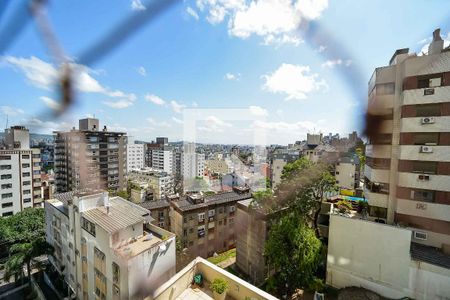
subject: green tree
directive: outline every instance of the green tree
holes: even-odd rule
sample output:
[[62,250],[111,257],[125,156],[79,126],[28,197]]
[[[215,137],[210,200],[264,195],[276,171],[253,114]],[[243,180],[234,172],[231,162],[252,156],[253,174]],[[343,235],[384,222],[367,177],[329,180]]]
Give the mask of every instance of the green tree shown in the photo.
[[51,255],[53,252],[53,247],[45,241],[45,237],[40,237],[31,241],[27,241],[15,244],[11,246],[10,251],[10,256],[5,264],[5,268],[4,279],[9,282],[10,277],[14,275],[16,277],[22,277],[23,272],[22,271],[25,264],[27,271],[28,281],[31,286],[31,273],[32,267],[40,269],[43,266],[37,258],[43,255]]
[[320,237],[318,226],[318,219],[322,203],[326,197],[326,193],[336,189],[336,184],[335,177],[330,173],[331,166],[322,162],[314,163],[305,158],[301,158],[293,162],[286,164],[282,172],[282,181],[278,187],[275,194],[276,198],[275,202],[282,207],[288,207],[294,210],[301,217],[306,217],[312,224],[315,230],[317,237]]
[[277,286],[290,294],[297,288],[308,286],[314,279],[314,275],[321,261],[321,250],[322,246],[321,242],[315,235],[314,230],[310,228],[304,220],[294,213],[291,213],[282,217],[271,228],[266,246],[265,253],[270,267],[276,268]]
[[45,241],[45,211],[41,208],[28,208],[8,218],[0,218],[0,239],[2,243],[8,245],[9,257],[5,264],[5,280],[9,280],[12,275],[16,278],[23,276],[23,267],[27,266],[28,278],[31,274],[31,267],[40,268],[41,266],[36,258],[42,255],[50,254],[54,251],[51,246]]

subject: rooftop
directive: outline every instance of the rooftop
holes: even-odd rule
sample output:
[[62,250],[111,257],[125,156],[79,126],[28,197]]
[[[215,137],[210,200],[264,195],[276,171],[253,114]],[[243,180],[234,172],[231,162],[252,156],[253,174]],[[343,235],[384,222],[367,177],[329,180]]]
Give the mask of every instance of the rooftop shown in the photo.
[[195,209],[207,207],[213,205],[218,205],[222,204],[251,198],[253,194],[249,193],[245,193],[239,194],[233,191],[231,192],[225,192],[213,195],[207,196],[205,197],[204,202],[195,204],[188,200],[188,197],[183,197],[182,200],[171,202],[182,211],[194,210]]
[[161,201],[145,201],[137,204],[140,206],[144,208],[149,210],[162,208],[171,206],[170,205],[169,202],[168,202],[164,200],[159,200]]
[[136,224],[144,221],[144,218],[140,215],[135,214],[133,211],[120,208],[113,205],[109,207],[109,213],[107,207],[103,206],[94,208],[83,212],[81,215],[90,221],[98,225],[102,228],[109,233],[113,233],[125,228]]
[[[114,250],[115,254],[124,258],[128,258],[136,256],[149,249],[158,246],[160,252],[165,251],[166,247],[163,242],[164,242],[163,236],[154,231],[150,229],[146,228],[143,235],[137,238],[130,241],[125,241],[124,243],[120,243],[118,247]],[[168,238],[173,236],[167,235],[167,239]]]
[[430,246],[428,246],[412,242],[410,250],[412,259],[421,261],[425,262],[442,267],[450,269],[450,255],[443,253],[440,249]]

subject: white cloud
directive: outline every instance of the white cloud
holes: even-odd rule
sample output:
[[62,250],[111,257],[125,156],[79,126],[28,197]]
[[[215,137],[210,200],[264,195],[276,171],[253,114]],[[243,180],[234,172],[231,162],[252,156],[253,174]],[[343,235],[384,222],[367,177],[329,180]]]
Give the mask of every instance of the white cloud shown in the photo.
[[137,72],[142,76],[147,76],[147,72],[145,68],[142,66],[141,66],[137,68]]
[[159,97],[155,95],[151,94],[147,94],[145,97],[146,100],[157,105],[163,106],[166,102],[166,101]]
[[[71,63],[70,64],[74,82],[74,89],[80,92],[87,93],[97,93],[116,99],[113,101],[111,100],[105,101],[107,105],[117,108],[123,108],[132,105],[136,98],[135,94],[131,93],[125,93],[119,90],[114,90],[100,84],[91,74],[95,74],[95,71],[85,66]],[[59,70],[53,65],[33,56],[29,58],[7,56],[3,58],[9,65],[23,73],[31,85],[46,90],[51,90],[58,83],[59,77]]]
[[131,3],[131,9],[135,11],[139,11],[146,10],[146,7],[142,4],[141,0],[132,0]]
[[284,122],[269,122],[257,120],[258,121],[254,121],[253,126],[254,127],[262,129],[270,130],[289,131],[297,131],[300,133],[308,132],[313,130],[317,130],[318,126],[314,123],[309,121],[301,121],[292,123]]
[[3,114],[10,116],[15,116],[20,115],[26,113],[22,109],[9,106],[0,106],[0,109]]
[[350,60],[345,60],[345,61],[341,59],[336,59],[334,60],[328,60],[321,65],[322,67],[333,68],[338,65],[349,66],[351,65],[352,61]]
[[327,86],[324,80],[319,78],[319,74],[311,74],[309,66],[305,66],[288,64],[282,64],[273,74],[264,75],[265,82],[263,86],[263,89],[273,93],[282,93],[287,94],[286,100],[297,100],[306,99],[308,94],[319,89],[328,87]]
[[146,120],[152,125],[154,126],[167,128],[172,126],[167,122],[165,121],[158,121],[152,118],[147,118]]
[[24,122],[29,130],[32,132],[39,133],[44,133],[48,134],[49,132],[58,131],[66,131],[73,127],[72,126],[73,122],[61,121],[56,122],[43,120],[37,118],[33,118],[29,120],[24,120]]
[[301,41],[296,32],[302,22],[307,22],[311,20],[319,18],[324,10],[328,7],[328,0],[249,0],[197,0],[197,6],[201,12],[206,11],[207,15],[206,19],[212,24],[218,24],[228,18],[228,31],[230,35],[245,39],[252,35],[263,36],[265,45],[276,43],[278,44],[287,43],[298,45]]
[[175,123],[182,124],[183,124],[183,121],[182,120],[175,117],[172,117],[172,119]]
[[256,116],[268,116],[268,111],[265,109],[259,106],[249,106],[250,113]]
[[232,127],[232,124],[224,121],[215,116],[208,116],[205,121],[198,123],[202,123],[205,125],[203,126],[199,126],[196,128],[200,131],[211,132],[215,132],[219,133],[224,132],[225,129],[228,128]]
[[103,105],[104,104],[112,108],[117,109],[123,109],[133,105],[133,102],[126,99],[121,99],[123,100],[109,101],[103,101]]
[[198,103],[195,101],[193,101],[192,104],[193,107],[198,107]]
[[186,106],[182,104],[178,103],[174,100],[173,99],[170,103],[170,105],[173,111],[177,113],[181,113],[184,108],[186,108]]
[[320,45],[317,51],[320,53],[324,52],[325,51],[327,47],[322,45]]
[[46,96],[42,96],[38,98],[42,101],[43,101],[46,106],[54,110],[59,110],[61,108],[60,103]]
[[192,7],[188,6],[186,9],[186,12],[195,19],[198,20],[199,20],[199,15],[197,13]]
[[231,73],[226,73],[224,77],[225,79],[230,80],[239,80],[241,76],[241,74],[239,73],[235,74]]

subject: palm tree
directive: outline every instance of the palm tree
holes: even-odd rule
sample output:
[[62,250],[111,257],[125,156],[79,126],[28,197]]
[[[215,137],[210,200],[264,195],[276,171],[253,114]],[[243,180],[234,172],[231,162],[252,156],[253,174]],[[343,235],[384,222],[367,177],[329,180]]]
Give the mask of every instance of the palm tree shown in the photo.
[[5,272],[4,277],[5,281],[9,281],[10,277],[14,275],[17,280],[18,277],[23,278],[23,266],[26,265],[27,271],[27,275],[29,284],[31,285],[31,272],[32,266],[39,269],[42,267],[42,263],[36,259],[43,255],[51,255],[55,249],[51,245],[46,242],[45,238],[41,237],[31,241],[27,241],[15,244],[11,246],[10,251],[10,256],[5,265]]

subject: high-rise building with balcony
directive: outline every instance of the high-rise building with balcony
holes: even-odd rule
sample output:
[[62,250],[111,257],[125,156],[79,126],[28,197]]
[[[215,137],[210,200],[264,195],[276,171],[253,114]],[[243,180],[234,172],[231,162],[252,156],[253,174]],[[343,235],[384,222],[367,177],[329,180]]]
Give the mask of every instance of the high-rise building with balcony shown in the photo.
[[1,203],[0,210],[0,216],[9,216],[21,211],[26,208],[41,204],[42,199],[41,192],[41,167],[40,150],[30,148],[30,138],[28,129],[22,126],[14,126],[5,130],[5,145],[0,151],[0,199]]
[[431,245],[439,248],[450,247],[450,48],[443,49],[443,41],[439,35],[439,31],[435,31],[427,55],[418,56],[408,53],[408,49],[397,50],[387,66],[376,69],[369,83],[369,111],[377,121],[378,133],[372,134],[366,150],[367,159],[365,168],[366,196],[370,205],[369,212],[370,216],[385,221],[389,224],[402,224],[414,230],[413,238],[415,242]]
[[366,148],[365,183],[365,193],[369,206],[369,216],[355,212],[343,214],[332,207],[329,213],[327,268],[326,283],[338,288],[358,286],[373,290],[387,298],[446,299],[450,297],[450,46],[444,49],[439,30],[435,30],[427,52],[420,55],[401,49],[395,52],[388,66],[377,68],[369,82],[368,126],[367,131],[369,142]]
[[126,150],[127,138],[126,133],[108,131],[105,125],[102,130],[99,130],[99,120],[90,118],[79,120],[79,130],[73,129],[67,132],[55,132],[55,180],[57,192],[65,192],[85,188],[100,189],[116,191],[123,190],[126,186]]

